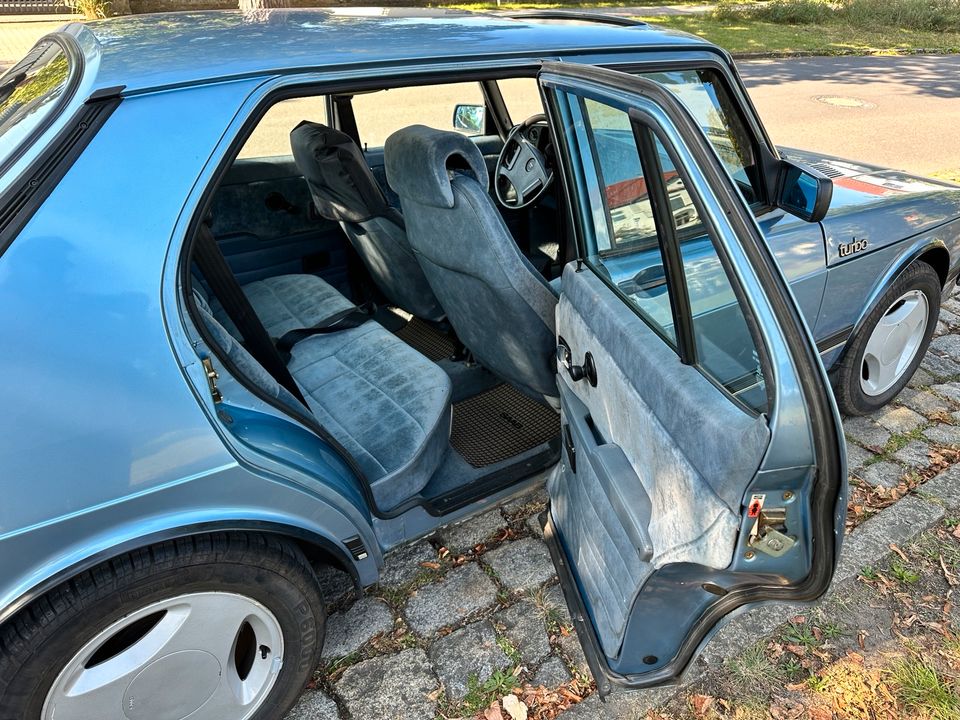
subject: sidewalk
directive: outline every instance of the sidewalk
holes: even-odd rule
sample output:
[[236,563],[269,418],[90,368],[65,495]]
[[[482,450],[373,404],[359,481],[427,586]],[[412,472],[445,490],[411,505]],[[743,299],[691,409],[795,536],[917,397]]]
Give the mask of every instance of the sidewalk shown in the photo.
[[4,70],[21,59],[37,41],[41,37],[72,21],[81,19],[82,17],[68,14],[49,14],[47,15],[0,15],[0,71]]

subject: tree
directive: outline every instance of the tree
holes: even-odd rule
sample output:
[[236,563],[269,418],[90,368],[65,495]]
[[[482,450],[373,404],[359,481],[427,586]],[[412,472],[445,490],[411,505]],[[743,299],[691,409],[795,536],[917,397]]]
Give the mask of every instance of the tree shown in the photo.
[[289,0],[239,0],[239,9],[245,13],[250,14],[257,14],[258,11],[276,8],[283,8],[291,6]]

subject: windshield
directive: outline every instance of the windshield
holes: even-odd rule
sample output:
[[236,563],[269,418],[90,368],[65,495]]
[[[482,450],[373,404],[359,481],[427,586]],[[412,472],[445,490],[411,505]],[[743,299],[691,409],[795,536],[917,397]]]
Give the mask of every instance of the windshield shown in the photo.
[[23,60],[0,77],[0,165],[5,164],[34,131],[42,127],[47,120],[52,119],[62,100],[66,99],[66,92],[71,76],[72,68],[64,48],[53,40],[45,40],[37,44]]

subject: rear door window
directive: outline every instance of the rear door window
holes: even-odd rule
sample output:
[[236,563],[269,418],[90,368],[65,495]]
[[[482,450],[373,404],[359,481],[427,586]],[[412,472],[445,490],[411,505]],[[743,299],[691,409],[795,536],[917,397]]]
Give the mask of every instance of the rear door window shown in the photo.
[[5,164],[32,134],[55,116],[57,111],[68,98],[68,90],[74,70],[63,47],[51,39],[37,44],[24,59],[0,77],[0,165]]

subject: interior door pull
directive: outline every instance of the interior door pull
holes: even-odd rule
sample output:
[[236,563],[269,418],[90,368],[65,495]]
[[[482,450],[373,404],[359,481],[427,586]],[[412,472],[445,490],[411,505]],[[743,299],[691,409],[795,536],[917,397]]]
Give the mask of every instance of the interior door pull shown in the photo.
[[578,382],[586,378],[592,387],[596,387],[597,383],[597,375],[596,366],[592,355],[589,351],[585,355],[583,365],[575,365],[572,361],[572,354],[569,347],[563,339],[560,339],[557,346],[557,361],[567,372],[570,377],[574,382]]

